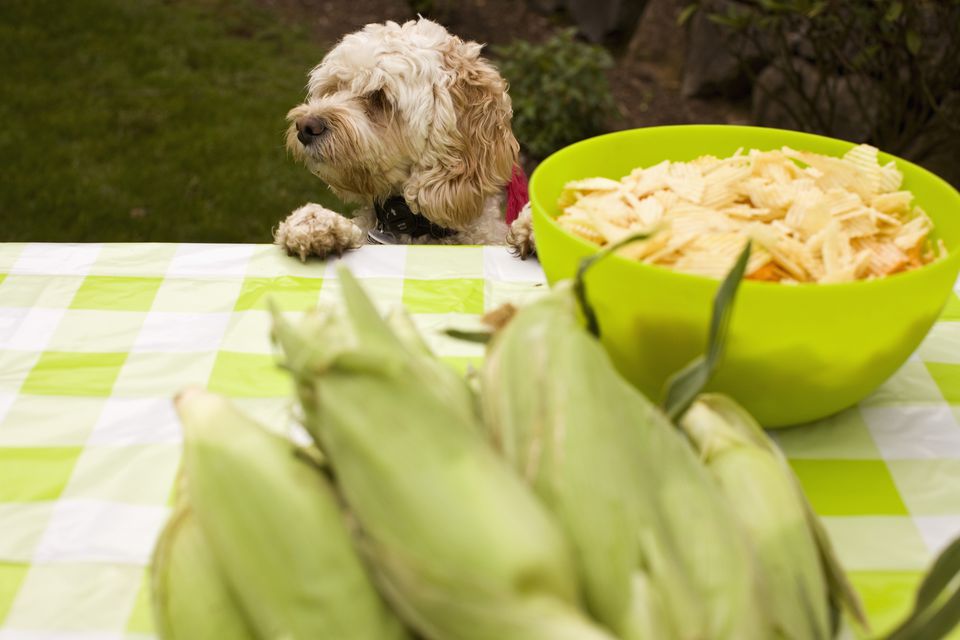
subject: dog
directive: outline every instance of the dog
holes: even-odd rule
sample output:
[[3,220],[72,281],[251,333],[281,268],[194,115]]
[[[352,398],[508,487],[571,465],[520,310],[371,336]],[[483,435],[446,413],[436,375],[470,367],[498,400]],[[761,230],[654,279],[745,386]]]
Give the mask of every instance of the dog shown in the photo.
[[519,145],[511,129],[512,108],[505,81],[491,64],[480,55],[482,45],[460,39],[435,22],[422,18],[402,23],[371,24],[343,38],[309,74],[306,101],[290,110],[285,144],[292,155],[329,186],[342,201],[359,204],[351,219],[312,202],[295,210],[274,231],[275,244],[300,257],[338,255],[367,243],[508,244],[516,255],[526,257],[535,251],[529,206],[526,202],[526,179],[518,163]]

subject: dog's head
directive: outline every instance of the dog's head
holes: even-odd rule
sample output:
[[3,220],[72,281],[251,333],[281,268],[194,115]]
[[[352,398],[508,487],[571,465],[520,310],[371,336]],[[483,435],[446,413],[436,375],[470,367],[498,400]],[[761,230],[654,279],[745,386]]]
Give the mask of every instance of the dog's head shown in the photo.
[[402,194],[411,208],[443,227],[461,228],[481,214],[484,200],[508,183],[519,149],[511,129],[512,110],[505,83],[494,67],[480,56],[481,45],[452,36],[441,25],[424,19],[403,23],[370,24],[360,31],[346,36],[309,75],[307,101],[288,112],[287,147],[343,199],[364,202]]

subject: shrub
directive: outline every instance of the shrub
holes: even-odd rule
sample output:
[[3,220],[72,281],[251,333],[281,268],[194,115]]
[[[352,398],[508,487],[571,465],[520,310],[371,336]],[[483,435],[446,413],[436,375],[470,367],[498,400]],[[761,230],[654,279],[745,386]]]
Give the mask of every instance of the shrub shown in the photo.
[[960,138],[960,17],[960,0],[873,0],[852,2],[843,0],[703,0],[684,11],[684,18],[696,10],[706,11],[709,19],[725,28],[729,50],[739,58],[745,71],[755,74],[756,68],[747,60],[766,59],[779,81],[774,90],[760,81],[754,89],[766,93],[766,99],[777,104],[798,129],[836,136],[840,121],[863,123],[864,139],[885,150],[919,160],[955,149]]
[[534,158],[542,158],[565,145],[602,132],[615,112],[614,102],[604,71],[613,65],[610,55],[601,47],[580,42],[575,39],[573,28],[560,31],[541,45],[520,41],[493,48],[501,73],[509,82],[514,114],[513,121],[514,133],[527,153]]

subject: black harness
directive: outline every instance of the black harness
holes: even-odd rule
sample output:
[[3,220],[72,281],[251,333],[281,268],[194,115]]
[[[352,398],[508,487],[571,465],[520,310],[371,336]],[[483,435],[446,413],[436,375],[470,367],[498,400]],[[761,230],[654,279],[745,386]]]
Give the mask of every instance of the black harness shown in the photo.
[[454,235],[456,231],[434,224],[421,214],[413,213],[402,196],[392,196],[384,201],[375,201],[374,207],[377,220],[376,235],[372,232],[370,236],[379,242],[384,243],[383,234],[394,235],[394,243],[398,235],[407,235],[416,238],[426,235],[436,239],[440,239]]

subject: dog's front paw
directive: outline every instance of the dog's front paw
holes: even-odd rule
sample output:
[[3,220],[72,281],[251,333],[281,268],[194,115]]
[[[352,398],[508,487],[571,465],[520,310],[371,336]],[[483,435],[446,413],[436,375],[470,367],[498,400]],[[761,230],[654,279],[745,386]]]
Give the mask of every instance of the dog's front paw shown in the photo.
[[506,237],[506,242],[510,249],[511,253],[525,259],[529,256],[535,254],[536,250],[533,232],[532,215],[530,205],[528,202],[520,212],[517,218],[510,226]]
[[303,262],[309,256],[314,255],[322,258],[334,254],[339,255],[348,250],[360,247],[365,243],[366,233],[350,220],[333,211],[312,203],[296,209],[279,225],[274,234],[274,242],[285,249],[289,255],[298,255]]

